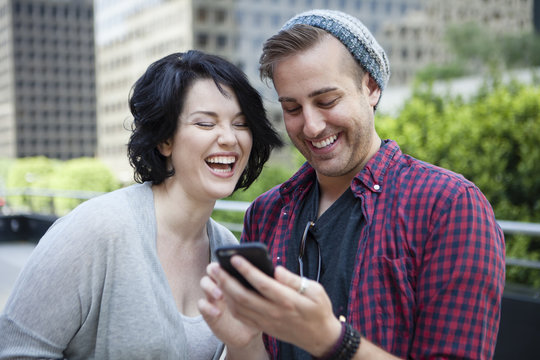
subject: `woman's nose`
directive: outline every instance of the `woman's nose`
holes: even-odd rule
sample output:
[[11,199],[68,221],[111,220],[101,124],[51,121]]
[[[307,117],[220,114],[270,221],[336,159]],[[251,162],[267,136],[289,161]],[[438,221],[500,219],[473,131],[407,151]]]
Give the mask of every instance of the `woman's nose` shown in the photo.
[[224,127],[220,127],[220,132],[218,136],[218,143],[221,145],[233,145],[237,143],[237,140],[236,135],[234,129],[230,126],[222,126]]

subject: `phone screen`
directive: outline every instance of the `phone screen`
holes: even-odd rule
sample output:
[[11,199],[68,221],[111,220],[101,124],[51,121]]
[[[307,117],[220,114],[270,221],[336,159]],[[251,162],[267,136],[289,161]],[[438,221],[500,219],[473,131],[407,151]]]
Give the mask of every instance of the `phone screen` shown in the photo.
[[274,277],[274,268],[266,247],[263,243],[254,242],[252,243],[246,243],[234,245],[218,247],[215,252],[221,267],[241,282],[247,289],[255,290],[251,284],[231,265],[230,258],[235,255],[241,255],[263,272],[269,276]]

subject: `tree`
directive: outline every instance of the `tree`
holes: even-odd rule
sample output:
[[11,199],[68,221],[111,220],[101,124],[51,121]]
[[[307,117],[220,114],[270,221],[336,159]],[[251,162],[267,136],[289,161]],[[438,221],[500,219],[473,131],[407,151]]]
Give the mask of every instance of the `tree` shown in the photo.
[[15,192],[22,192],[22,194],[9,196],[8,201],[10,206],[21,211],[28,211],[36,213],[49,213],[64,214],[85,200],[85,196],[79,199],[45,196],[38,196],[28,193],[33,191],[72,190],[96,194],[113,190],[119,188],[120,184],[109,169],[99,159],[89,158],[82,158],[65,161],[55,160],[40,156],[13,160],[12,164],[7,171],[6,189]]
[[[285,181],[292,175],[294,171],[278,164],[271,165],[266,165],[261,174],[253,184],[246,190],[238,190],[226,199],[224,200],[240,201],[251,202],[259,195],[277,185]],[[224,223],[243,224],[243,219],[244,213],[240,212],[230,212],[219,210],[215,210],[212,215],[212,218],[217,221]],[[240,236],[240,232],[235,232],[236,237]]]
[[[477,96],[466,102],[458,97],[435,95],[429,86],[417,90],[397,117],[382,116],[377,122],[379,133],[397,140],[403,151],[425,161],[453,170],[474,182],[483,192],[492,205],[497,219],[533,222],[540,222],[540,147],[540,87],[520,84],[516,82],[505,84],[496,81],[479,90]],[[507,256],[540,260],[540,238],[513,235],[506,237]],[[540,286],[540,275],[537,270],[509,267],[508,280]]]
[[[81,192],[81,196],[86,192],[90,197],[93,193],[97,194],[111,191],[119,188],[120,184],[108,167],[100,160],[94,158],[79,158],[65,161],[51,177],[50,183],[51,189],[66,190],[73,190]],[[83,197],[79,199],[73,198],[69,198],[55,197],[54,203],[55,210],[57,214],[64,214],[71,210],[86,199]]]
[[[49,159],[43,156],[37,157],[30,157],[18,159],[10,167],[7,175],[6,188],[15,191],[29,191],[37,189],[48,189],[50,185],[50,176],[60,164],[60,161]],[[26,211],[39,212],[45,211],[50,205],[50,198],[41,196],[29,196],[27,194],[8,196],[9,205],[13,207],[18,207]]]
[[416,78],[421,81],[448,79],[467,75],[487,73],[492,75],[498,72],[509,69],[536,67],[540,65],[540,35],[533,33],[498,33],[492,32],[476,23],[470,23],[450,25],[445,32],[445,41],[448,51],[452,56],[451,60],[445,63],[431,64],[417,72]]

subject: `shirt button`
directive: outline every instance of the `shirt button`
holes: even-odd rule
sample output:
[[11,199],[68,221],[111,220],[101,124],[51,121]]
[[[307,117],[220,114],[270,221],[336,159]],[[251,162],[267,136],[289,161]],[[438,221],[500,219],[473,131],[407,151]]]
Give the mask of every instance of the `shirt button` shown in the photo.
[[375,184],[374,187],[375,190],[379,190],[380,189],[380,185],[379,184]]

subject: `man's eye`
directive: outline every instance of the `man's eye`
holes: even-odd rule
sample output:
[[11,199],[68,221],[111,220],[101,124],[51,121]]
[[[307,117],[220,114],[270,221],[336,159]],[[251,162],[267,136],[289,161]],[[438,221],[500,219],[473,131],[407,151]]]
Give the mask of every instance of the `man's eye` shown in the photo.
[[336,99],[333,99],[329,101],[323,102],[321,100],[320,104],[319,102],[320,106],[325,107],[330,107],[335,104],[336,100],[337,102],[337,97]]
[[285,106],[283,109],[284,111],[289,114],[293,114],[299,112],[301,108],[302,107],[298,106],[296,107],[286,108]]

